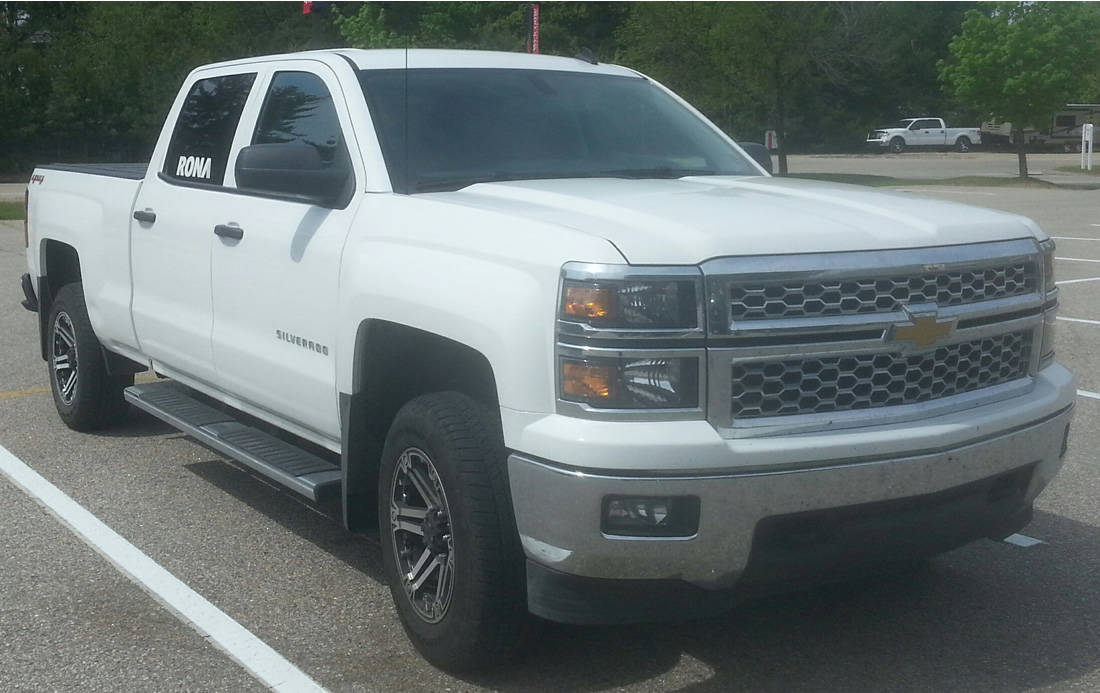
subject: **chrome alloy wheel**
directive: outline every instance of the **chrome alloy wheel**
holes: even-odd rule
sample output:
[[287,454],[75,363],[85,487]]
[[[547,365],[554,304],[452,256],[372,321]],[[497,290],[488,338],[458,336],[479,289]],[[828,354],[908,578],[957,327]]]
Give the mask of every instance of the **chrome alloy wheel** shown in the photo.
[[59,397],[64,405],[71,406],[74,400],[78,381],[78,357],[75,330],[68,314],[64,312],[58,312],[53,325],[52,356],[51,363]]
[[454,542],[447,499],[436,468],[427,454],[417,448],[408,448],[401,454],[394,472],[390,492],[390,516],[391,536],[403,589],[418,616],[427,623],[437,623],[444,618],[451,603],[454,584]]

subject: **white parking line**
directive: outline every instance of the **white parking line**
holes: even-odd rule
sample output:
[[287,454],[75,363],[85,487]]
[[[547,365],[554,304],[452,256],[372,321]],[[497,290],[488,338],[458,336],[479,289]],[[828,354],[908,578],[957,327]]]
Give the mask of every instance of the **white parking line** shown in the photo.
[[1067,280],[1057,281],[1056,285],[1060,286],[1064,285],[1096,281],[1100,281],[1100,276],[1095,278],[1088,278]]
[[1078,396],[1093,399],[1100,400],[1100,394],[1082,390],[1077,391]]
[[[1057,240],[1085,241],[1100,241],[1100,238],[1094,238],[1072,237],[1051,237],[1052,239]],[[1100,224],[1094,224],[1091,226],[1100,226]]]
[[324,688],[241,625],[182,582],[3,447],[0,445],[0,473],[49,511],[72,532],[112,563],[119,570],[201,635],[243,667],[270,690],[279,693],[328,693]]
[[1080,319],[1057,316],[1056,320],[1060,320],[1070,322],[1087,324],[1096,325],[1100,326],[1100,321],[1089,320],[1085,319]]
[[1071,258],[1061,257],[1055,257],[1056,260],[1072,262],[1098,263],[1100,263],[1100,260],[1094,259]]
[[1006,543],[1012,544],[1024,548],[1030,548],[1039,545],[1044,545],[1046,542],[1024,535],[1018,534],[1014,534],[1003,540]]

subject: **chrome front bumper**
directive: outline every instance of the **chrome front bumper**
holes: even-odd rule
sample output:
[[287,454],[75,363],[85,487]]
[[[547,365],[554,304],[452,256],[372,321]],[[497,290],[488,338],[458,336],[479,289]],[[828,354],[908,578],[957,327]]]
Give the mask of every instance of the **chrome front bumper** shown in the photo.
[[[757,525],[767,518],[936,495],[1028,467],[1027,476],[1017,504],[1023,512],[1060,470],[1073,409],[1072,391],[1063,383],[1057,389],[1060,409],[1049,410],[1039,420],[1007,429],[980,425],[967,443],[942,449],[933,438],[915,455],[878,458],[862,454],[858,445],[849,448],[851,457],[774,470],[722,470],[677,474],[675,461],[670,461],[668,473],[587,470],[514,453],[509,459],[509,472],[518,529],[528,560],[564,575],[609,580],[677,580],[710,590],[731,589],[749,566]],[[602,534],[600,524],[603,498],[608,495],[647,496],[694,495],[702,500],[698,533],[688,538],[627,538]],[[810,450],[818,436],[788,436],[792,443],[802,437]]]

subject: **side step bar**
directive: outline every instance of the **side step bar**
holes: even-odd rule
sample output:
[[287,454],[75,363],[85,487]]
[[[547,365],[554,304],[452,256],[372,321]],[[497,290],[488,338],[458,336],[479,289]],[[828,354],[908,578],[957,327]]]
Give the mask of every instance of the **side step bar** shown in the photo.
[[217,451],[240,462],[268,478],[314,501],[318,500],[323,489],[341,484],[341,471],[339,466],[307,452],[268,434],[239,422],[232,415],[224,413],[195,399],[183,388],[171,382],[159,382],[132,386],[125,389],[125,397],[128,402],[202,442]]

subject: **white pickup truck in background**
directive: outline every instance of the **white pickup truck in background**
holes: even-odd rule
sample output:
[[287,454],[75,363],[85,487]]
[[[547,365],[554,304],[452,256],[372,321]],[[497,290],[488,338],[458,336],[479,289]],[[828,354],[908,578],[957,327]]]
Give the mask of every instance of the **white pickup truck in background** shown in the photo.
[[[1061,468],[1075,402],[1076,378],[1054,359],[1053,241],[1028,218],[916,196],[772,176],[679,97],[633,70],[576,59],[483,52],[334,50],[236,61],[198,68],[185,80],[148,165],[41,165],[29,183],[25,306],[36,313],[58,415],[71,429],[92,430],[119,424],[133,403],[307,499],[336,495],[349,531],[377,531],[394,603],[411,642],[434,665],[453,671],[487,667],[525,648],[537,617],[567,623],[619,623],[715,615],[755,591],[847,576],[884,563],[913,561],[986,537],[1004,538],[1029,523],[1034,500]],[[164,378],[133,385],[142,369]]]
[[981,144],[981,128],[948,128],[941,118],[920,117],[904,119],[888,127],[874,130],[868,133],[866,140],[867,146],[877,152],[888,151],[899,154],[910,148],[928,148],[951,149],[960,152],[969,152],[973,146]]

